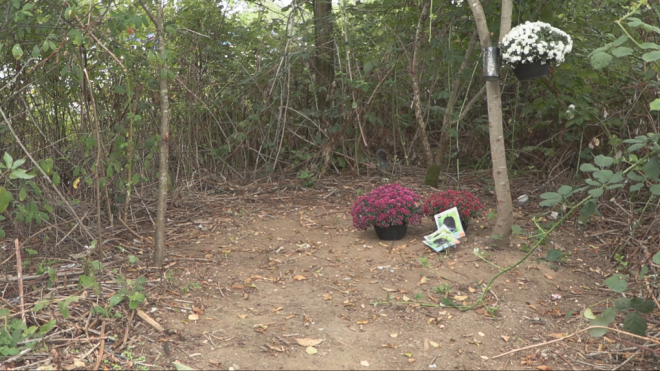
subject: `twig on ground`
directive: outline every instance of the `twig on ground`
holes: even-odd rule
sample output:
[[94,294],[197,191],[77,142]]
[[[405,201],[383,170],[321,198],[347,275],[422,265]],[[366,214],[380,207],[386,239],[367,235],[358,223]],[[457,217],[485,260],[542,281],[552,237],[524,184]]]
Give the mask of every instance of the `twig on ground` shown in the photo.
[[[99,353],[96,361],[93,368],[94,371],[98,370],[98,369],[103,358],[105,346],[105,337],[101,341],[100,346]],[[106,322],[102,321],[101,333],[101,337],[105,336],[105,326]]]
[[165,330],[161,325],[150,317],[144,312],[140,310],[137,310],[137,315],[150,325],[157,330],[161,332],[164,332]]
[[[660,341],[646,337],[641,336],[637,335],[624,331],[604,326],[590,326],[581,330],[580,330],[562,338],[557,339],[524,347],[516,349],[491,357],[491,359],[495,359],[503,356],[519,352],[520,351],[534,348],[547,345],[565,340],[572,337],[591,329],[605,329],[625,334],[634,337],[654,342],[655,343],[660,343]],[[648,348],[644,347],[645,350],[651,350]],[[659,351],[652,350],[654,353]],[[632,343],[628,345],[632,345]]]

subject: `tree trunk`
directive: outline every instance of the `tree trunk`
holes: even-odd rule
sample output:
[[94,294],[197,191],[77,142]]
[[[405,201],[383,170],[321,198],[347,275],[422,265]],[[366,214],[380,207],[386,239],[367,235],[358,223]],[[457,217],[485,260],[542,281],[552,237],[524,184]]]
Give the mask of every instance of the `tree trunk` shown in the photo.
[[319,111],[323,114],[328,105],[334,79],[334,52],[333,27],[332,4],[331,0],[314,0],[314,20],[316,47],[315,65],[316,69],[316,79],[319,92],[317,96],[318,98],[318,105]]
[[[316,44],[316,51],[315,62],[317,90],[317,102],[321,126],[325,130],[329,133],[329,129],[332,125],[332,121],[329,117],[327,110],[331,107],[330,103],[332,96],[332,85],[335,77],[334,68],[334,49],[333,28],[334,18],[332,12],[332,4],[331,0],[314,0],[314,21]],[[327,142],[323,148],[322,153],[323,162],[318,176],[324,174],[331,160],[331,153],[338,140],[338,135],[344,135],[336,132],[334,135],[330,135]]]
[[[488,106],[489,132],[495,189],[497,200],[497,217],[495,226],[491,234],[491,244],[502,246],[508,245],[513,221],[513,209],[510,191],[505,149],[504,144],[503,121],[500,85],[500,81],[486,81],[486,90]],[[491,47],[490,34],[483,8],[479,0],[470,0],[468,3],[474,16],[481,43],[482,48]],[[512,0],[502,0],[501,17],[501,23],[499,41],[510,31],[511,25]]]
[[[462,88],[461,83],[463,79],[462,74],[467,67],[478,40],[478,34],[476,29],[469,43],[465,53],[464,59],[459,69],[451,86],[450,97],[447,103],[441,129],[442,129],[441,136],[436,154],[434,163],[441,169],[445,162],[449,144],[449,136],[452,110],[460,94]],[[426,184],[437,188],[439,177],[432,178],[433,184],[427,183]]]
[[413,104],[422,142],[424,152],[428,167],[433,166],[433,156],[426,132],[426,125],[421,107],[421,97],[419,85],[418,67],[419,63],[419,52],[424,23],[429,14],[429,1],[425,0],[422,11],[419,17],[414,43],[411,69],[410,72],[413,84]]
[[154,242],[154,253],[153,262],[155,266],[162,267],[165,255],[165,218],[167,203],[168,173],[169,142],[169,111],[168,88],[168,76],[165,39],[163,0],[156,2],[156,16],[148,7],[145,0],[139,0],[141,5],[152,21],[155,25],[159,52],[163,61],[162,65],[159,72],[160,88],[160,104],[161,114],[160,137],[159,154],[160,158],[159,167],[159,179],[157,209],[156,226]]

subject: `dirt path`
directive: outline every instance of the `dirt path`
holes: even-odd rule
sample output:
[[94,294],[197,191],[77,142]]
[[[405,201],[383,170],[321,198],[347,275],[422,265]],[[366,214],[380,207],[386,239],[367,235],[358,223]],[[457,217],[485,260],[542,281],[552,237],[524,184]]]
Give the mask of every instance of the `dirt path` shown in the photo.
[[[197,369],[450,369],[515,369],[520,368],[591,369],[602,360],[583,356],[610,344],[581,337],[577,340],[560,342],[495,359],[491,357],[512,349],[543,342],[587,326],[579,312],[606,297],[594,283],[602,283],[602,273],[609,263],[578,237],[566,231],[554,235],[549,245],[495,282],[486,302],[499,307],[494,318],[482,308],[465,312],[439,306],[439,300],[446,296],[458,303],[473,303],[498,269],[472,254],[475,247],[481,248],[489,227],[485,218],[470,225],[465,242],[446,254],[436,254],[419,242],[436,227],[427,219],[421,227],[410,228],[405,239],[391,243],[379,242],[374,231],[360,232],[353,229],[349,213],[356,189],[338,187],[327,196],[310,198],[299,192],[272,194],[268,205],[260,204],[208,211],[204,224],[195,225],[199,240],[174,247],[169,261],[177,262],[167,270],[171,294],[180,294],[180,298],[151,299],[152,316],[164,326],[179,333],[166,339],[168,354],[163,348],[165,337],[141,349],[142,354],[164,366],[175,360]],[[508,267],[525,256],[518,247],[503,251],[487,252],[488,258],[499,267]],[[543,260],[547,248],[561,248],[567,254],[565,263],[555,267]],[[531,210],[519,210],[521,216],[516,224],[524,226]],[[491,202],[492,196],[479,194],[483,202]],[[519,238],[512,246],[522,246],[528,241]],[[426,258],[429,268],[421,265],[420,258]],[[562,298],[553,301],[553,293]]]

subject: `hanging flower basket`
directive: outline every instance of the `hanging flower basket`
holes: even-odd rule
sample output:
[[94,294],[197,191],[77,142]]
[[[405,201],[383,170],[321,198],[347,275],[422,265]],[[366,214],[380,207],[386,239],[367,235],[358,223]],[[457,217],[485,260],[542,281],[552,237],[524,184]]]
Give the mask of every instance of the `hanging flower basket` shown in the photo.
[[513,65],[513,70],[515,75],[519,81],[524,81],[544,77],[548,75],[549,71],[550,64],[546,61],[535,61],[533,62],[524,64],[520,63]]
[[540,77],[547,76],[549,69],[549,63],[553,62],[558,65],[564,61],[565,57],[572,49],[572,38],[563,31],[543,22],[526,22],[513,28],[502,40],[500,45],[503,62],[513,66],[515,75],[520,80],[529,80]]

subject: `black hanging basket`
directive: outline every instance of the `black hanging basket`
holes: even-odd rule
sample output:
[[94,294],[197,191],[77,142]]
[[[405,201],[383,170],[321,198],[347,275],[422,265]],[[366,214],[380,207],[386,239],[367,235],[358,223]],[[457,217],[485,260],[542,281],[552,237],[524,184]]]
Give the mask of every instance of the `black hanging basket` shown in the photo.
[[542,61],[545,63],[541,65],[541,61],[535,61],[535,62],[523,64],[518,63],[513,66],[513,70],[515,75],[519,81],[523,81],[530,80],[547,76],[549,72],[550,65],[548,61]]
[[407,223],[402,225],[397,225],[384,228],[373,225],[376,233],[381,240],[392,241],[396,240],[400,240],[406,236],[407,230]]

